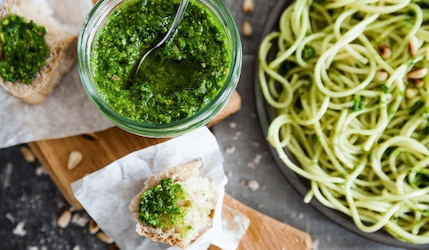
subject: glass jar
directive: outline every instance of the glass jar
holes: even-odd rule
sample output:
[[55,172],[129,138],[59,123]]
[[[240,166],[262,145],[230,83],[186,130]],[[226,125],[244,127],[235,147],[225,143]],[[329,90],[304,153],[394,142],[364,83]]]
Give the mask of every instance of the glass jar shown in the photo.
[[132,133],[148,137],[173,137],[190,131],[205,125],[215,117],[224,107],[230,99],[237,86],[241,72],[242,60],[242,48],[239,33],[236,25],[230,13],[220,0],[190,0],[202,6],[214,16],[221,25],[225,32],[227,41],[226,45],[229,46],[230,56],[230,64],[225,83],[218,95],[203,108],[189,117],[168,123],[155,124],[138,121],[131,119],[120,114],[107,103],[98,89],[94,81],[94,75],[91,66],[91,59],[93,47],[97,33],[103,26],[106,23],[108,15],[116,8],[122,4],[125,0],[100,0],[95,5],[86,18],[79,36],[78,45],[78,65],[80,77],[84,88],[91,101],[93,102],[102,114],[117,126]]

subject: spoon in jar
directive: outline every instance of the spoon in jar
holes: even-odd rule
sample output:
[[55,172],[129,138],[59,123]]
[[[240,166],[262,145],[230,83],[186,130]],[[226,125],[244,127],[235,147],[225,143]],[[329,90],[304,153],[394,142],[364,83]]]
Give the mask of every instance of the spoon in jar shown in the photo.
[[160,47],[173,35],[181,21],[184,15],[187,6],[189,2],[189,0],[181,0],[174,19],[173,22],[165,36],[164,36],[160,42],[159,42],[145,53],[140,60],[138,65],[134,73],[134,79],[136,78],[140,68],[143,62],[147,57],[150,53],[151,53],[156,49]]

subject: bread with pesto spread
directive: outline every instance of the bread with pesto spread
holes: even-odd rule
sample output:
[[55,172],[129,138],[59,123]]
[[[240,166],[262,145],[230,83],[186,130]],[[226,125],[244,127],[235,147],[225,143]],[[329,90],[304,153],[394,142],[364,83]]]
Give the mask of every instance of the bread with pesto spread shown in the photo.
[[72,33],[69,28],[58,21],[46,10],[45,6],[40,4],[40,1],[32,0],[5,0],[0,9],[0,20],[12,14],[24,17],[26,21],[33,20],[37,25],[45,27],[46,31],[45,39],[50,52],[46,60],[45,65],[41,67],[31,83],[25,84],[19,81],[13,82],[7,81],[0,77],[0,85],[9,93],[27,103],[32,104],[38,104],[44,102],[45,98],[49,95],[60,82],[63,76],[71,70],[76,63],[77,59],[77,35]]
[[[199,177],[199,169],[203,164],[199,161],[193,161],[183,165],[169,169],[147,179],[144,184],[144,187],[139,194],[135,196],[131,202],[129,207],[133,214],[136,225],[136,232],[140,235],[145,236],[152,240],[165,243],[182,248],[186,248],[208,230],[212,227],[213,217],[216,204],[215,194],[215,190],[212,183],[207,178]],[[144,202],[142,197],[153,197],[148,195],[153,193],[148,193],[148,191],[160,188],[163,180],[171,180],[170,186],[177,184],[181,186],[184,192],[184,196],[176,200],[175,203],[183,213],[178,216],[171,225],[157,226],[154,224],[150,225],[142,221],[140,218],[141,213],[146,213],[146,210],[141,210],[141,207]],[[157,221],[158,217],[148,212],[148,218]],[[167,213],[167,220],[172,221],[171,217]],[[163,204],[168,204],[168,201],[164,200]],[[154,201],[155,204],[159,204],[159,201]],[[167,191],[167,188],[162,189]]]

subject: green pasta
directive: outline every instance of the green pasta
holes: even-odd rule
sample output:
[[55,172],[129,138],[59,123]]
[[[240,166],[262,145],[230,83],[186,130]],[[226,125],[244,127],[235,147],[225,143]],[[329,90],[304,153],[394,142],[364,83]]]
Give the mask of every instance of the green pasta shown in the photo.
[[[267,138],[278,154],[280,159],[292,170],[310,181],[309,193],[303,198],[306,203],[315,198],[324,205],[349,215],[360,230],[370,233],[383,229],[399,240],[416,244],[429,244],[429,73],[429,3],[425,0],[313,0],[297,0],[281,14],[278,30],[266,36],[259,49],[259,81],[264,99],[276,110],[277,115],[270,125]],[[296,158],[297,164],[285,154],[287,149]]]

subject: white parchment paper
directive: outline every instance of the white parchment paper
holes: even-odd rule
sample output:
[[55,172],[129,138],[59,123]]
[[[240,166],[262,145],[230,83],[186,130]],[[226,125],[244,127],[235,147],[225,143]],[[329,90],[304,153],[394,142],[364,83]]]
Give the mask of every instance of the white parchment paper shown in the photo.
[[249,224],[249,219],[236,211],[233,218],[222,217],[222,211],[224,191],[227,180],[223,166],[223,157],[215,137],[208,128],[204,127],[163,143],[134,152],[83,178],[73,183],[72,188],[76,197],[88,213],[97,223],[104,232],[111,237],[120,248],[126,250],[151,249],[177,249],[166,244],[156,243],[135,233],[135,223],[131,212],[128,207],[133,197],[139,193],[143,187],[146,179],[166,169],[180,165],[199,158],[204,165],[200,170],[200,176],[206,177],[216,185],[218,194],[217,205],[215,213],[213,227],[188,248],[193,249],[206,249],[211,243],[225,249],[236,249]]
[[[53,93],[50,94],[43,104],[35,105],[28,105],[7,93],[4,89],[0,87],[0,148],[6,147],[37,140],[59,138],[85,133],[89,133],[106,129],[113,126],[111,122],[104,118],[88,98],[82,86],[76,65],[62,80]],[[50,14],[76,34],[78,34],[85,18],[93,5],[91,0],[29,0],[41,4]],[[5,1],[0,1],[1,6]]]

